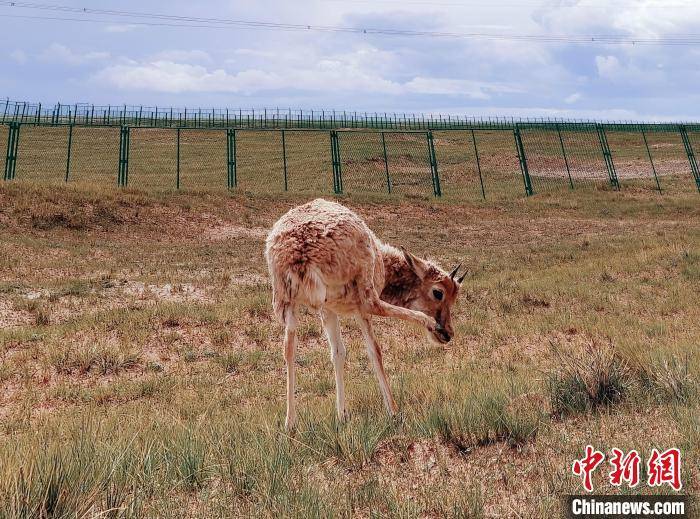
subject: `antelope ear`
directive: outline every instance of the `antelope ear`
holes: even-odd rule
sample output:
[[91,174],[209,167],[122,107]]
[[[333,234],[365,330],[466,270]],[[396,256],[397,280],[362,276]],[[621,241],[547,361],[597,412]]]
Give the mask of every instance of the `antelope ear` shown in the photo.
[[427,270],[427,264],[421,259],[416,257],[402,247],[400,247],[405,259],[409,266],[417,276],[421,279],[425,277]]

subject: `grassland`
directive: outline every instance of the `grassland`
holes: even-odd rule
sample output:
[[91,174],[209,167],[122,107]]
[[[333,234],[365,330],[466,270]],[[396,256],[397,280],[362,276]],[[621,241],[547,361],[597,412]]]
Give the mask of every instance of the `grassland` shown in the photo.
[[[621,191],[575,190],[501,202],[462,202],[415,197],[356,196],[343,200],[362,215],[381,238],[450,265],[462,260],[469,271],[454,318],[458,337],[446,347],[428,343],[420,330],[395,322],[377,320],[388,374],[401,410],[400,419],[388,421],[355,324],[343,323],[348,351],[347,391],[351,420],[344,425],[334,422],[334,385],[327,347],[315,316],[303,316],[298,373],[301,428],[291,436],[284,432],[284,365],[280,349],[281,329],[271,318],[269,289],[262,254],[265,231],[284,211],[312,195],[249,196],[207,192],[159,193],[7,183],[0,187],[0,517],[169,517],[550,517],[560,512],[562,494],[581,490],[569,467],[589,442],[602,450],[679,446],[684,454],[683,490],[696,495],[699,489],[700,419],[698,400],[700,325],[700,201],[693,190],[661,196],[642,186]],[[594,479],[597,490],[612,493],[601,470]]]

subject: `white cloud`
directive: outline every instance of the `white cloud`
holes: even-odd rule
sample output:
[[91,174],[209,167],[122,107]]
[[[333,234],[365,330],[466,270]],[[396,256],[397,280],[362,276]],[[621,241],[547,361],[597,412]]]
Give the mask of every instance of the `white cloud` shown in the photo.
[[700,4],[695,0],[673,0],[673,6],[669,6],[668,0],[636,0],[617,2],[612,10],[609,0],[575,0],[571,2],[560,2],[555,5],[551,2],[537,11],[537,17],[546,29],[557,34],[601,34],[600,29],[605,27],[604,34],[622,33],[629,36],[654,38],[671,33],[690,33],[700,17]]
[[504,85],[493,83],[493,84],[475,81],[459,79],[415,77],[404,85],[406,92],[422,94],[455,95],[459,95],[475,99],[489,99],[492,93],[512,93],[521,92],[518,89]]
[[564,98],[564,102],[567,104],[574,104],[578,102],[582,98],[582,94],[578,92],[576,92]]
[[95,81],[126,90],[142,90],[171,93],[197,92],[249,94],[274,90],[301,90],[313,92],[343,91],[361,94],[366,93],[398,95],[411,94],[444,95],[461,96],[473,99],[489,99],[493,93],[517,92],[514,88],[499,84],[447,78],[433,78],[418,76],[404,82],[400,82],[384,78],[371,69],[362,67],[358,60],[347,59],[323,59],[305,68],[291,67],[269,71],[253,68],[231,73],[221,68],[211,69],[199,65],[162,60],[133,64],[119,64],[106,67],[94,76]]
[[598,76],[613,83],[628,85],[658,85],[666,78],[665,69],[652,66],[638,66],[631,57],[624,63],[617,57],[613,55],[602,56],[598,55],[595,60]]
[[222,69],[207,70],[204,66],[164,61],[155,61],[136,65],[122,64],[109,66],[97,73],[94,77],[98,82],[126,90],[143,90],[168,93],[197,92],[220,92],[249,93],[255,90],[266,90],[277,88],[280,83],[279,79],[274,73],[270,74],[257,70],[250,70],[235,74],[230,74]]
[[180,62],[187,63],[208,63],[212,62],[212,58],[208,53],[201,50],[166,50],[157,53],[148,60],[155,62],[159,61]]
[[82,65],[92,62],[97,62],[107,60],[111,55],[107,52],[100,52],[92,51],[84,53],[75,52],[66,46],[58,43],[52,43],[49,47],[42,52],[39,56],[43,61],[66,64],[75,66]]
[[232,51],[236,55],[243,56],[247,56],[267,58],[271,58],[276,56],[276,53],[268,50],[253,49],[245,48],[239,48]]
[[599,109],[552,108],[544,106],[534,106],[530,107],[514,106],[503,107],[493,106],[485,107],[469,107],[464,109],[444,108],[427,110],[431,113],[448,113],[456,115],[461,115],[481,117],[507,117],[538,118],[545,117],[569,119],[610,121],[627,120],[638,120],[642,117],[652,120],[664,120],[659,116],[642,116],[638,111],[621,108]]
[[112,24],[104,27],[104,31],[110,33],[125,33],[133,31],[139,28],[139,25],[129,24]]
[[15,50],[9,53],[9,57],[14,61],[20,64],[24,64],[28,61],[28,57],[26,53],[22,50],[18,49]]
[[619,78],[622,68],[619,59],[615,56],[599,56],[601,55],[595,57],[596,68],[599,76],[605,79],[614,80]]

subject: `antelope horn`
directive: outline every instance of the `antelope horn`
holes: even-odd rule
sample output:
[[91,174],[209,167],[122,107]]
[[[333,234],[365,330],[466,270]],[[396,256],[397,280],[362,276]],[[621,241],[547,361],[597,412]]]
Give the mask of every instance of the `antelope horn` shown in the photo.
[[453,280],[458,271],[461,266],[461,263],[460,263],[452,270],[449,276]]
[[468,271],[466,269],[462,276],[456,281],[461,284],[463,280],[464,280],[466,276]]

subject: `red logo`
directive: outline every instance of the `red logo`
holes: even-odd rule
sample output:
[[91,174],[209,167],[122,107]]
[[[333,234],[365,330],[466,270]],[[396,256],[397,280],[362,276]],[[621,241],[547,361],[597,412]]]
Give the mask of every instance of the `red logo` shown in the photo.
[[612,457],[608,462],[613,466],[613,470],[609,474],[609,480],[612,486],[621,486],[622,482],[626,481],[631,489],[639,484],[640,466],[641,459],[639,453],[635,450],[631,450],[626,456],[620,449],[612,448]]
[[676,448],[672,448],[661,453],[656,449],[652,449],[650,457],[647,464],[648,472],[648,485],[652,487],[655,486],[660,486],[664,484],[669,484],[674,490],[678,491],[683,487],[680,479],[681,457],[680,450]]
[[572,470],[574,474],[581,477],[585,489],[589,492],[593,492],[592,479],[592,474],[595,470],[605,459],[605,455],[601,452],[594,449],[591,445],[587,445],[585,449],[585,455],[583,459],[573,461]]
[[[654,448],[647,462],[648,486],[655,487],[667,484],[676,491],[682,490],[681,475],[681,454],[679,449],[671,448],[661,452]],[[610,484],[619,487],[625,482],[632,489],[640,483],[640,467],[642,461],[640,455],[636,450],[632,450],[625,454],[621,449],[612,448],[609,463],[612,467],[608,475]],[[584,457],[573,462],[572,469],[573,474],[581,478],[585,491],[593,492],[592,475],[606,458],[605,454],[594,449],[591,445],[586,445]]]

